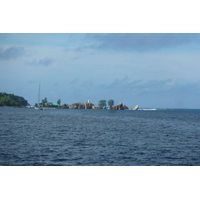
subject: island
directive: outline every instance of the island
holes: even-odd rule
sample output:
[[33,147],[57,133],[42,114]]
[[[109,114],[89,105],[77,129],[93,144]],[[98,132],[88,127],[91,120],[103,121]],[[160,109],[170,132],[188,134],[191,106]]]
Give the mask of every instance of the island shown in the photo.
[[0,106],[3,107],[24,107],[29,106],[29,105],[28,101],[23,98],[23,97],[12,94],[8,94],[4,92],[3,94],[1,91],[0,96]]
[[[79,103],[81,102],[74,103],[71,105],[65,104],[61,105],[61,101],[62,100],[58,99],[57,103],[48,102],[47,98],[45,97],[39,105],[43,107],[44,108],[51,108],[70,109],[100,109],[119,110],[138,110],[139,108],[139,106],[137,104],[134,108],[130,108],[130,109],[125,105],[122,102],[114,106],[114,100],[111,99],[107,101],[105,100],[100,100],[98,104],[99,105],[96,105],[90,102],[89,100],[85,103]],[[22,107],[33,108],[38,106],[37,102],[35,105],[36,106],[30,106],[30,105],[27,100],[20,96],[19,96],[12,94],[5,93],[0,92],[0,107]]]
[[138,110],[139,108],[139,107],[137,104],[134,108],[130,109],[125,105],[123,103],[119,103],[119,104],[113,107],[100,106],[94,105],[96,104],[90,103],[89,101],[85,103],[75,103],[71,105],[68,106],[69,109],[106,109],[108,108],[110,110]]

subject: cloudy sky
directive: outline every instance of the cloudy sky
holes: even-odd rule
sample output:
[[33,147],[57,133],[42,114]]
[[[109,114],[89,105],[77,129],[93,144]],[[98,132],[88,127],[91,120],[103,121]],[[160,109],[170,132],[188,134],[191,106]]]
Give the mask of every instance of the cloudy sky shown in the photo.
[[75,34],[59,34],[51,33],[41,34],[31,33],[16,34],[12,33],[8,34],[2,33],[0,37],[0,92],[13,93],[24,97],[30,104],[34,105],[37,101],[39,83],[41,83],[41,98],[47,97],[48,101],[56,103],[58,99],[61,99],[61,103],[71,104],[77,102],[85,102],[89,100],[96,105],[101,98],[106,100],[113,99],[116,105],[121,102],[125,104],[129,107],[133,107],[138,104],[140,107],[157,108],[200,108],[200,34],[173,34],[157,33],[151,34],[145,33],[111,34],[95,33],[83,34],[79,33]]

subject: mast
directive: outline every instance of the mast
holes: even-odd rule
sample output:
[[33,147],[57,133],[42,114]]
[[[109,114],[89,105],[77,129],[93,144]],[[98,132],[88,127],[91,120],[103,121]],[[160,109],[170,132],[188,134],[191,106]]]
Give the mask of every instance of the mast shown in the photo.
[[39,82],[39,86],[38,99],[38,108],[40,104],[39,105],[40,101],[40,84]]

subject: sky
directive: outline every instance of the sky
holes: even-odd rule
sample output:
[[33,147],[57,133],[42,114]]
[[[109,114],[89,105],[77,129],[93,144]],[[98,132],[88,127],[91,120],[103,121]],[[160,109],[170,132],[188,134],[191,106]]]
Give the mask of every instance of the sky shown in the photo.
[[131,108],[137,105],[142,108],[200,108],[200,34],[196,33],[98,33],[12,33],[0,33],[0,92],[13,93],[16,95],[22,96],[32,105],[37,104],[39,83],[41,84],[41,99],[46,97],[49,102],[56,103],[58,99],[61,99],[61,104],[70,104],[78,102],[84,103],[88,101],[97,105],[99,101],[103,99],[107,100],[112,99],[115,101],[115,105],[121,102]]
[[[37,104],[39,82],[41,86],[41,98],[47,97],[49,102],[55,102],[60,98],[62,104],[66,103],[85,102],[89,100],[97,105],[100,99],[114,99],[116,105],[121,102],[132,108],[136,105],[145,108],[200,108],[200,86],[199,69],[200,60],[199,56],[200,48],[200,35],[191,33],[200,33],[199,25],[199,3],[195,1],[189,1],[172,0],[164,1],[152,0],[132,1],[128,0],[120,1],[111,0],[107,1],[78,0],[74,1],[40,1],[9,0],[1,2],[0,13],[0,92],[13,93],[24,97],[32,105]],[[91,168],[85,173],[74,171],[70,171],[68,178],[70,185],[77,179],[78,186],[74,187],[68,195],[74,199],[74,191],[81,190],[81,198],[87,195],[87,199],[93,199],[97,188],[101,188],[106,180],[109,184],[109,191],[103,188],[100,196],[119,199],[122,196],[133,197],[131,186],[135,183],[137,190],[133,196],[139,199],[160,199],[163,193],[163,188],[168,188],[168,199],[172,197],[198,197],[196,178],[197,171],[178,167],[176,170],[163,168],[152,172],[147,168],[130,169],[131,173],[123,168],[115,168],[113,176],[104,168],[100,171],[90,174]],[[9,172],[4,170],[2,175],[5,182],[10,178],[9,191],[11,187],[16,191],[20,191],[22,184],[30,194],[30,188],[34,188],[34,194],[46,197],[49,193],[50,200],[54,196],[67,196],[59,189],[67,183],[57,177],[63,177],[63,173],[56,169],[55,173],[50,171],[56,186],[43,181],[43,193],[35,187],[38,176],[44,177],[44,173],[39,170],[29,172],[29,184],[24,185],[27,180],[25,170]],[[19,174],[21,176],[14,178],[21,184],[15,184],[12,178]],[[5,188],[3,196],[8,197],[7,187]],[[53,187],[53,195],[47,191]],[[140,197],[145,188],[148,192]],[[87,193],[88,188],[92,188],[92,192]],[[131,180],[130,174],[136,171]],[[159,188],[159,192],[154,192],[155,188]],[[36,34],[37,33],[51,33],[53,34]],[[171,179],[177,185],[173,186]],[[186,181],[182,181],[183,175]],[[143,184],[140,188],[141,179]],[[120,187],[119,192],[115,190]]]

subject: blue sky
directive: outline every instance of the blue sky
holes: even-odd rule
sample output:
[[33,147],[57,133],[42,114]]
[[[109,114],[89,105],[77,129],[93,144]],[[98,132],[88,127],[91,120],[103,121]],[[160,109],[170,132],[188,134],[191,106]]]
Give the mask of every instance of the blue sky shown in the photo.
[[43,34],[29,33],[8,34],[2,33],[0,37],[0,92],[13,93],[24,97],[31,104],[36,103],[39,83],[41,83],[41,98],[47,97],[49,102],[55,102],[60,98],[62,103],[71,104],[77,102],[85,102],[89,100],[96,105],[100,99],[113,99],[116,104],[122,102],[129,107],[133,107],[138,104],[140,107],[157,108],[200,108],[200,38],[200,34],[186,34],[180,33],[168,34],[160,33],[153,34],[143,33],[113,34],[93,33],[85,34],[78,33],[62,34],[48,33]]

